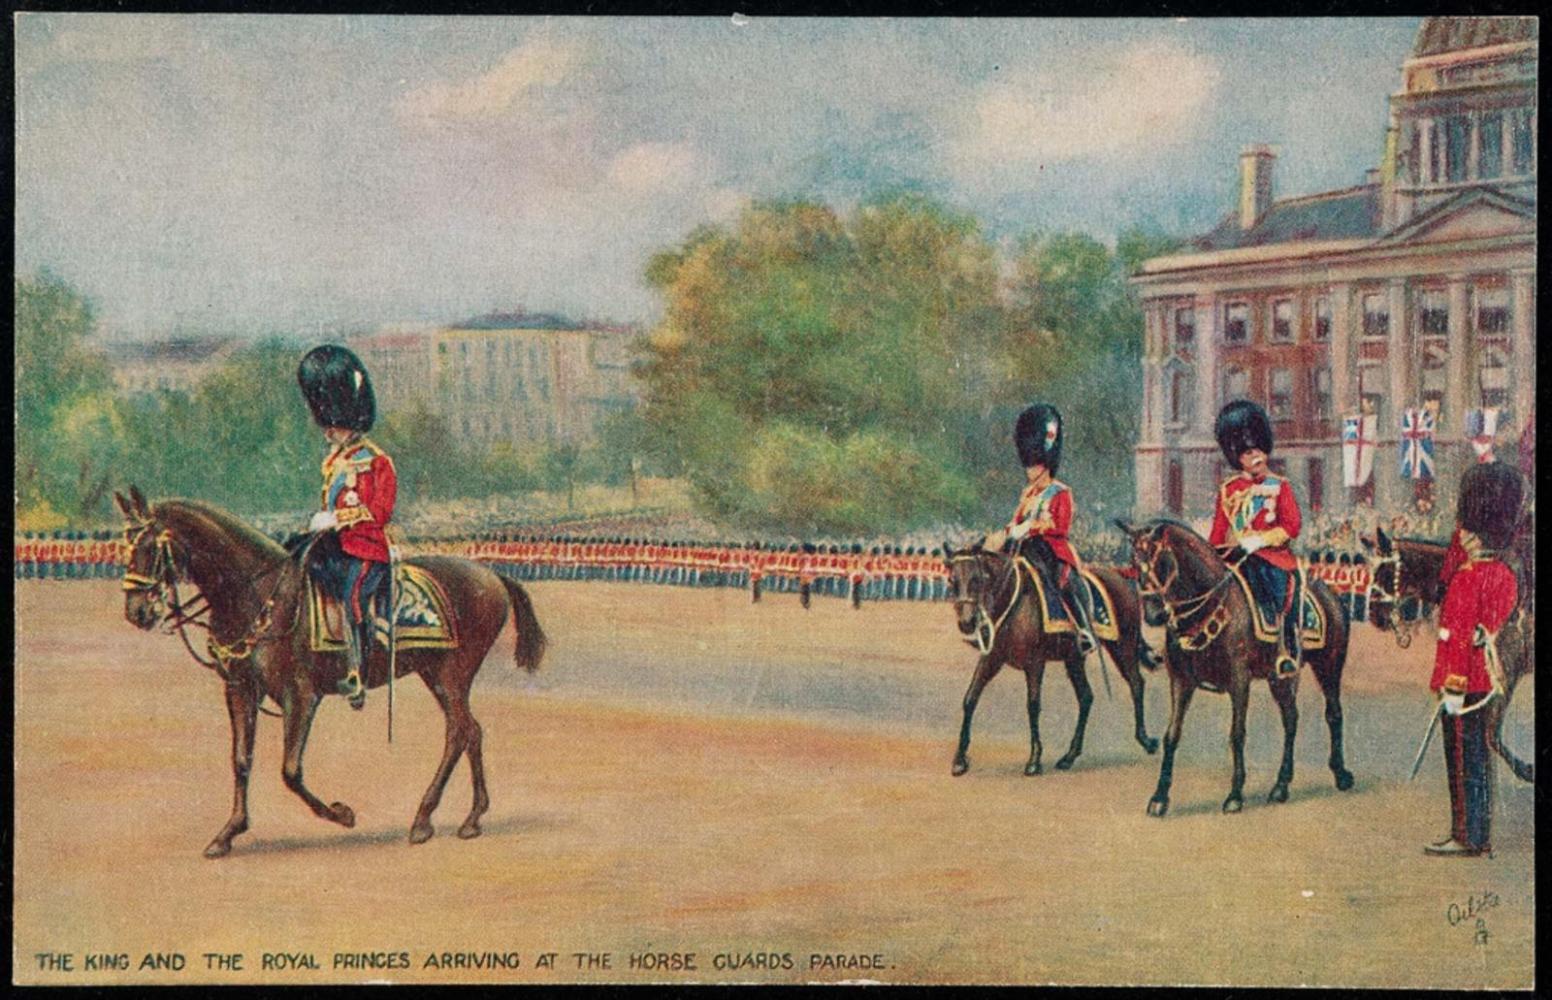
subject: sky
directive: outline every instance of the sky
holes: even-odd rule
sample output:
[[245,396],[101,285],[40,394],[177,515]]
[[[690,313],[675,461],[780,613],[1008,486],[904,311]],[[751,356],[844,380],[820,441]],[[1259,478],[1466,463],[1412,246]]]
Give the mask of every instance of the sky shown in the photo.
[[697,225],[731,225],[750,201],[803,197],[846,208],[882,190],[918,190],[977,217],[993,239],[1010,242],[1031,231],[1082,230],[1106,241],[1137,224],[1184,236],[1208,229],[1236,203],[1238,152],[1249,142],[1273,145],[1278,198],[1356,185],[1381,156],[1388,103],[1419,25],[1416,18],[1304,20],[859,20],[734,18],[489,18],[19,13],[16,17],[16,268],[23,275],[47,268],[90,297],[110,338],[205,332],[244,336],[453,321],[487,311],[519,309],[650,324],[662,305],[641,276],[649,255],[678,245]]

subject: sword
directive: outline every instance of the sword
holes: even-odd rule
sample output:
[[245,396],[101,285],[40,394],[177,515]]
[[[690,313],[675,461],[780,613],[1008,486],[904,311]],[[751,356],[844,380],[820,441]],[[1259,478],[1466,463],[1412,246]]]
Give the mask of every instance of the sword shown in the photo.
[[1429,724],[1417,753],[1408,781],[1415,779],[1430,743],[1434,732],[1438,725],[1438,721],[1444,710],[1442,700],[1435,708],[1430,718]]
[[390,576],[389,587],[390,601],[388,629],[388,706],[387,739],[391,745],[393,737],[394,697],[396,668],[398,591],[397,572],[400,564],[398,546],[390,546],[389,552],[390,556],[389,570]]

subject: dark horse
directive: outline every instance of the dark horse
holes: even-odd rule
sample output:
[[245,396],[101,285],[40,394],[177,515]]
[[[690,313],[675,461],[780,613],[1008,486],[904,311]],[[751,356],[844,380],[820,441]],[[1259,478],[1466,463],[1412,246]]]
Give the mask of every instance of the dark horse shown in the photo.
[[[1149,815],[1163,816],[1168,808],[1174,757],[1189,704],[1197,687],[1230,694],[1232,710],[1230,737],[1233,761],[1232,787],[1222,806],[1224,812],[1239,812],[1243,805],[1245,727],[1250,686],[1254,679],[1266,679],[1282,716],[1284,735],[1282,763],[1267,801],[1286,802],[1293,773],[1293,755],[1297,722],[1297,672],[1281,679],[1275,675],[1276,644],[1257,639],[1249,601],[1215,548],[1186,526],[1170,519],[1156,519],[1137,527],[1119,519],[1115,522],[1130,538],[1143,599],[1160,605],[1166,625],[1166,666],[1170,676],[1171,710],[1157,788],[1148,805]],[[1344,765],[1340,687],[1349,637],[1346,611],[1322,581],[1309,579],[1307,586],[1324,613],[1327,625],[1325,648],[1304,652],[1302,659],[1310,664],[1325,697],[1325,715],[1331,738],[1329,765],[1339,790],[1351,789],[1354,779]]]
[[[314,653],[309,648],[302,568],[282,547],[223,510],[196,501],[168,500],[151,507],[134,486],[128,498],[115,494],[126,521],[125,617],[138,628],[177,631],[198,659],[185,628],[192,623],[207,627],[213,668],[223,676],[231,726],[234,791],[231,816],[204,851],[210,859],[228,855],[233,838],[248,829],[247,793],[258,711],[266,695],[280,706],[284,733],[283,781],[319,816],[348,828],[355,824],[354,812],[344,803],[325,804],[303,784],[302,756],[320,698],[332,693],[345,670],[345,653]],[[433,693],[447,719],[444,754],[411,825],[409,841],[420,844],[434,835],[431,820],[452,770],[463,753],[468,755],[474,791],[473,806],[457,832],[463,839],[480,835],[479,821],[489,804],[482,758],[482,732],[468,705],[472,681],[512,611],[516,630],[516,663],[531,672],[538,668],[546,642],[528,596],[518,585],[473,562],[446,556],[408,559],[434,576],[447,594],[459,641],[456,649],[404,649],[396,656],[396,675],[418,674]],[[374,646],[362,671],[370,688],[388,682],[387,651]],[[181,603],[177,585],[184,580],[198,589],[199,598]]]
[[[944,545],[959,629],[982,652],[963,700],[963,722],[951,772],[957,776],[967,772],[972,717],[983,688],[1006,664],[1025,672],[1031,750],[1024,774],[1040,775],[1042,747],[1039,732],[1040,695],[1046,660],[1062,660],[1078,700],[1079,714],[1070,747],[1055,765],[1058,770],[1070,769],[1080,754],[1093,695],[1084,668],[1084,659],[1072,632],[1047,633],[1044,628],[1044,611],[1033,598],[1033,585],[1020,578],[1014,558],[976,548],[956,552]],[[1146,735],[1143,711],[1144,682],[1138,664],[1147,657],[1140,635],[1139,603],[1135,586],[1114,567],[1090,566],[1110,594],[1116,613],[1119,640],[1102,642],[1129,687],[1134,707],[1135,739],[1149,754],[1156,752],[1159,741]]]
[[[1372,561],[1368,594],[1368,620],[1378,628],[1392,633],[1403,648],[1410,643],[1411,631],[1433,614],[1441,597],[1439,577],[1447,552],[1447,545],[1430,540],[1390,537],[1380,528],[1375,539],[1362,539]],[[1497,647],[1505,678],[1503,697],[1486,710],[1494,714],[1489,729],[1491,744],[1519,779],[1534,782],[1534,762],[1521,760],[1502,741],[1502,730],[1517,684],[1534,669],[1534,620],[1533,587],[1524,587],[1518,608],[1498,634]],[[1520,579],[1525,582],[1527,575],[1520,571]],[[1402,609],[1409,612],[1403,621]]]

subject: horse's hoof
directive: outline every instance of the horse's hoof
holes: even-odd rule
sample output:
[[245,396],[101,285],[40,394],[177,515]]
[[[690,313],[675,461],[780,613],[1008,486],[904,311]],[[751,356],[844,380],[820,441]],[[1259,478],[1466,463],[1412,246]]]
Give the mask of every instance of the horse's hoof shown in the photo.
[[1350,790],[1354,784],[1354,778],[1351,772],[1343,770],[1335,774],[1335,783],[1338,790],[1345,791]]
[[1243,807],[1243,803],[1242,798],[1238,795],[1230,795],[1224,802],[1222,806],[1222,812],[1227,814],[1232,813],[1239,813]]
[[431,839],[434,833],[434,828],[428,823],[426,824],[413,826],[410,832],[409,841],[412,845],[422,844]]
[[1154,798],[1149,801],[1147,808],[1147,815],[1155,817],[1163,817],[1167,812],[1169,803],[1167,799]]
[[1077,755],[1066,755],[1059,759],[1055,766],[1057,770],[1066,771],[1072,768],[1077,758]]
[[1279,783],[1272,788],[1268,796],[1268,803],[1284,803],[1288,800],[1289,794],[1287,785]]
[[1142,737],[1139,742],[1147,754],[1152,755],[1157,753],[1159,746],[1159,741],[1155,738]]
[[468,822],[459,827],[457,832],[457,836],[462,839],[472,839],[481,835],[481,829],[477,822]]
[[331,818],[340,825],[347,828],[352,828],[355,824],[355,816],[352,809],[347,804],[336,802],[330,805]]
[[231,848],[230,841],[218,840],[212,842],[204,849],[203,856],[208,859],[218,859],[227,856],[230,852]]
[[967,772],[969,768],[969,764],[967,759],[954,760],[951,770],[953,776],[961,776]]
[[[1032,761],[1027,763],[1024,769],[1025,776],[1037,776],[1043,774],[1043,768],[1041,763],[1037,761]],[[1060,767],[1059,763],[1057,766]]]

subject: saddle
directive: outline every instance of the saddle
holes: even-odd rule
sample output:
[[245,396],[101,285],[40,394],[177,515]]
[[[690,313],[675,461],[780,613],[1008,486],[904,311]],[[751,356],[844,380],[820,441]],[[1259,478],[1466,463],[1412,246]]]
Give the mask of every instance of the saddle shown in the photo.
[[[400,563],[397,572],[396,642],[399,649],[452,649],[459,645],[456,626],[445,591],[428,571],[411,563]],[[314,652],[338,652],[346,649],[346,613],[342,602],[325,592],[309,574],[304,574],[306,609],[310,646]],[[378,641],[386,647],[388,640],[388,621],[376,616],[373,631]]]
[[[1044,579],[1045,574],[1028,559],[1020,556],[1018,560],[1020,570],[1033,584],[1041,608],[1044,632],[1050,634],[1075,632],[1075,627],[1070,614],[1061,599],[1061,594],[1054,582]],[[1086,568],[1080,571],[1080,578],[1089,589],[1091,597],[1092,618],[1090,625],[1095,638],[1104,641],[1118,641],[1120,637],[1112,598],[1099,578]]]
[[[1237,583],[1241,587],[1252,610],[1252,622],[1257,640],[1276,644],[1279,640],[1278,618],[1286,598],[1269,590],[1266,577],[1244,572],[1243,563],[1230,569]],[[1289,614],[1299,613],[1301,646],[1304,651],[1325,648],[1327,625],[1324,611],[1306,585],[1295,590],[1294,607],[1289,610]],[[1307,579],[1310,574],[1309,567],[1301,565],[1300,571]]]

